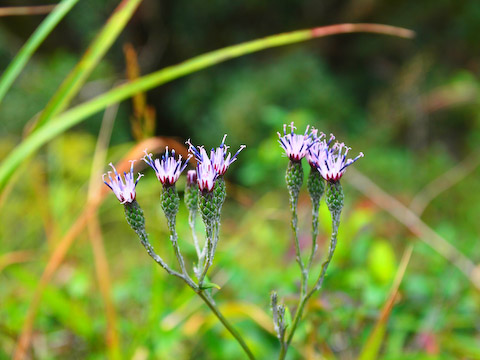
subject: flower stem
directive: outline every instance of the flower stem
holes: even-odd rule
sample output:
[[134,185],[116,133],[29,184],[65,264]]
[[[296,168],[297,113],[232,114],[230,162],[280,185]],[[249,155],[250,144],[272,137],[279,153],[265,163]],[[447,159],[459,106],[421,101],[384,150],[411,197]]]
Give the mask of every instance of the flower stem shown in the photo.
[[299,304],[292,324],[291,330],[284,345],[281,349],[278,360],[282,360],[286,358],[285,357],[299,322],[302,316],[306,304],[309,299],[316,291],[320,290],[324,280],[327,269],[333,257],[334,252],[336,248],[338,230],[340,222],[340,216],[341,210],[331,212],[332,220],[332,232],[327,259],[323,262],[319,276],[312,289],[308,292],[301,292]]
[[189,212],[189,216],[188,221],[190,229],[191,229],[192,235],[193,240],[199,262],[200,262],[201,255],[201,251],[195,229],[196,217],[196,212]]
[[318,245],[317,244],[317,239],[319,231],[318,227],[319,223],[319,203],[312,202],[312,245],[310,257],[307,264],[307,273],[309,272],[315,255],[317,250]]
[[327,269],[333,257],[334,252],[336,248],[337,242],[337,238],[338,230],[340,222],[340,211],[334,211],[331,213],[332,219],[332,233],[329,248],[328,256],[322,265],[320,274],[314,286],[307,296],[307,300],[315,291],[319,291],[322,286]]
[[203,285],[204,280],[207,273],[213,261],[212,257],[212,253],[214,244],[214,233],[215,227],[213,224],[207,225],[206,223],[206,242],[205,247],[207,247],[203,250],[206,250],[203,259],[203,270],[198,279],[199,281],[199,287],[201,288]]
[[178,236],[174,224],[170,229],[170,239],[172,243],[177,260],[184,276],[188,278],[189,276],[186,269],[185,262],[181,253],[180,248],[178,242]]
[[218,308],[215,303],[212,297],[206,292],[201,289],[197,289],[196,292],[202,299],[207,305],[224,326],[238,342],[245,352],[249,359],[256,360],[253,354],[247,345],[242,337],[233,327],[223,315]]

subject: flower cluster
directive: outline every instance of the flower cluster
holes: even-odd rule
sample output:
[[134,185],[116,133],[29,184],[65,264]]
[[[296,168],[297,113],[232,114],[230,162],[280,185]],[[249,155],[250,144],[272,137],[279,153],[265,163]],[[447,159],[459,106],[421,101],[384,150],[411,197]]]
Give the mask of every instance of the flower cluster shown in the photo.
[[[212,191],[218,178],[223,176],[229,167],[236,159],[238,155],[246,146],[242,144],[238,151],[233,155],[228,152],[229,146],[225,145],[225,141],[227,134],[222,139],[220,146],[215,149],[212,148],[209,157],[203,146],[194,147],[189,140],[186,142],[189,146],[189,156],[184,162],[180,154],[177,159],[174,149],[170,151],[167,145],[165,153],[160,159],[153,159],[153,154],[149,153],[145,149],[145,155],[142,159],[154,170],[159,181],[166,187],[172,186],[176,183],[191,157],[195,156],[197,163],[196,171],[192,170],[188,171],[187,178],[188,184],[197,183],[200,190],[210,192]],[[109,182],[105,181],[106,174],[103,175],[104,182],[115,194],[122,204],[134,202],[135,198],[135,188],[138,181],[143,175],[141,173],[135,182],[133,179],[133,160],[130,173],[124,173],[125,180],[118,174],[114,166],[110,164],[115,175],[112,179],[112,172],[108,172]]]
[[317,160],[314,164],[324,179],[328,181],[339,181],[345,172],[347,167],[365,155],[361,151],[358,156],[353,159],[346,159],[348,152],[351,148],[347,147],[344,143],[340,143],[336,142],[332,147],[325,147],[325,150],[315,154]]
[[[136,160],[131,160],[131,167],[128,173],[124,172],[124,176],[125,182],[121,177],[112,163],[109,164],[112,168],[115,175],[113,179],[111,175],[112,173],[110,170],[107,174],[103,174],[102,178],[104,182],[114,193],[118,199],[122,204],[131,203],[135,200],[136,196],[136,186],[139,180],[144,174],[139,174],[138,178],[134,181],[133,169],[133,165]],[[109,182],[105,181],[105,177],[108,173]]]
[[353,159],[346,159],[349,149],[344,143],[335,142],[332,146],[332,143],[335,138],[332,133],[327,141],[324,133],[319,134],[317,129],[312,129],[309,134],[309,127],[308,125],[303,136],[294,133],[295,128],[292,121],[290,125],[291,133],[287,135],[286,130],[287,125],[284,123],[284,135],[278,134],[280,144],[291,161],[298,162],[304,157],[306,157],[311,167],[316,168],[322,177],[327,181],[339,181],[345,172],[347,167],[365,155],[361,153]]
[[223,176],[229,167],[236,159],[239,153],[247,146],[241,145],[238,151],[233,156],[228,152],[229,146],[225,145],[226,134],[225,134],[219,147],[215,149],[211,149],[209,157],[203,146],[196,147],[191,143],[190,139],[185,143],[189,145],[189,150],[197,160],[197,180],[200,190],[210,192],[214,189],[216,178]]

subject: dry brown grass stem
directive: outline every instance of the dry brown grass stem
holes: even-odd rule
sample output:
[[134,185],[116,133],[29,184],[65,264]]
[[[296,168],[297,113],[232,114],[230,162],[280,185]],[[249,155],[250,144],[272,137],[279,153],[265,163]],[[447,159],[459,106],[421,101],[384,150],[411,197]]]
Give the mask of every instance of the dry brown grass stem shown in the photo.
[[7,266],[11,265],[30,261],[35,258],[35,253],[32,251],[28,251],[23,250],[19,251],[15,251],[1,255],[0,258],[0,274]]
[[41,5],[39,6],[29,6],[7,7],[0,7],[0,17],[11,16],[37,15],[47,14],[51,12],[57,5]]
[[421,216],[433,199],[459,182],[475,170],[480,164],[480,151],[475,151],[468,156],[462,161],[441,175],[436,178],[428,184],[420,191],[419,191],[410,204],[409,208],[419,216]]
[[411,232],[459,269],[470,281],[476,288],[480,290],[480,280],[477,269],[474,263],[454,246],[423,222],[413,211],[396,199],[387,193],[366,176],[357,170],[352,168],[346,178],[351,185],[364,194],[375,204],[389,213],[401,223],[405,225]]

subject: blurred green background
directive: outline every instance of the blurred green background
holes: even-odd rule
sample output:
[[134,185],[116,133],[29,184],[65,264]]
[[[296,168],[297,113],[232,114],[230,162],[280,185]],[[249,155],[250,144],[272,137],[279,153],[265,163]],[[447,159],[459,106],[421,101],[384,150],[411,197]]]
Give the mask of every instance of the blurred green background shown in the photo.
[[[480,105],[479,100],[480,42],[480,2],[447,0],[401,1],[358,0],[200,1],[159,1],[145,0],[72,103],[80,103],[111,88],[126,77],[125,43],[136,53],[141,75],[215,49],[277,33],[345,22],[372,22],[404,27],[417,32],[413,41],[376,34],[339,35],[273,49],[234,59],[146,92],[150,125],[155,124],[154,134],[184,143],[187,138],[208,148],[218,146],[225,132],[233,152],[243,143],[247,146],[227,174],[229,196],[222,215],[221,238],[211,276],[223,288],[214,296],[224,312],[244,335],[259,359],[275,359],[279,347],[270,327],[269,292],[275,289],[294,312],[300,277],[294,254],[284,173],[287,162],[278,144],[276,132],[292,120],[302,133],[308,123],[352,146],[352,157],[362,151],[366,156],[354,165],[355,169],[414,212],[437,236],[419,236],[418,223],[402,224],[391,213],[406,211],[393,203],[377,207],[378,190],[362,187],[358,173],[346,173],[343,183],[346,197],[337,250],[321,293],[313,298],[288,354],[290,359],[356,359],[363,349],[388,298],[404,250],[411,244],[415,246],[381,340],[379,359],[480,359],[479,233],[480,189]],[[243,359],[245,354],[191,290],[154,265],[123,218],[123,209],[110,193],[98,211],[108,269],[112,303],[106,307],[99,279],[104,279],[91,232],[82,230],[44,289],[34,320],[28,359],[151,359]],[[85,209],[95,148],[103,116],[103,111],[52,141],[18,170],[0,202],[0,358],[9,358],[14,351],[42,273],[69,230]],[[39,48],[0,106],[0,160],[21,141],[25,129],[44,107],[120,1],[114,0],[81,0]],[[137,199],[144,209],[152,245],[172,265],[174,260],[158,198],[161,186],[149,169],[137,187]],[[119,104],[105,163],[120,161],[148,131],[131,130],[138,121],[131,100]],[[45,16],[0,16],[0,69],[4,69]],[[180,245],[191,265],[195,254],[188,227],[186,210],[182,203],[178,220]],[[301,243],[308,252],[310,239],[310,203],[305,190],[300,200]],[[320,242],[315,271],[319,270],[330,232],[329,212],[322,204]],[[37,5],[24,1],[4,0],[2,6]],[[453,246],[445,249],[443,239]],[[198,234],[203,231],[198,218]]]

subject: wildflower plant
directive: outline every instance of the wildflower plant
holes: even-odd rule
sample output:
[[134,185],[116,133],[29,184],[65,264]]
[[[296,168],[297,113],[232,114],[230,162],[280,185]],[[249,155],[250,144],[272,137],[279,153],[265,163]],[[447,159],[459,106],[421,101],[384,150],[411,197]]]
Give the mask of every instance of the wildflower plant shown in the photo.
[[[286,172],[286,183],[289,194],[292,217],[291,223],[294,236],[296,259],[301,271],[301,281],[299,302],[290,329],[287,329],[284,319],[285,310],[284,305],[277,305],[277,294],[272,292],[271,301],[274,325],[280,344],[280,352],[279,359],[284,359],[303,313],[306,303],[315,292],[321,289],[327,269],[333,257],[337,242],[337,237],[344,197],[340,181],[347,167],[363,156],[363,152],[353,159],[346,159],[347,154],[350,149],[343,143],[332,143],[335,137],[331,134],[328,142],[324,133],[318,133],[318,130],[307,127],[303,135],[294,134],[295,127],[292,121],[290,127],[291,131],[288,135],[286,131],[287,127],[284,123],[284,136],[278,133],[280,145],[289,159]],[[303,181],[303,170],[301,162],[305,156],[310,166],[310,172],[307,182],[307,188],[312,204],[312,244],[309,258],[306,264],[302,259],[298,237],[298,218],[297,214],[298,198]],[[313,286],[309,289],[308,282],[314,257],[317,250],[318,222],[319,205],[324,192],[332,220],[332,231],[327,256],[322,265],[318,276]]]
[[[226,134],[217,148],[212,148],[209,155],[203,146],[195,146],[188,140],[189,157],[183,161],[181,156],[177,157],[174,150],[169,151],[168,147],[160,159],[153,159],[153,155],[146,151],[143,159],[154,171],[162,186],[160,202],[167,221],[171,242],[178,264],[179,271],[172,268],[156,253],[148,238],[143,211],[136,200],[136,187],[141,173],[134,182],[133,161],[129,172],[122,178],[111,163],[114,175],[110,171],[103,176],[104,182],[115,194],[124,207],[127,221],[138,236],[140,241],[154,261],[172,275],[181,279],[198,294],[231,334],[235,337],[249,359],[255,358],[241,335],[237,332],[219,310],[212,296],[211,287],[220,287],[208,281],[208,272],[213,263],[218,242],[221,217],[221,210],[226,197],[226,186],[223,176],[245,146],[241,145],[237,152],[232,156],[225,144]],[[347,167],[364,155],[360,153],[355,159],[346,159],[349,149],[344,143],[332,143],[335,138],[332,134],[327,141],[325,134],[307,126],[303,135],[294,133],[295,128],[292,122],[288,134],[286,124],[283,128],[283,135],[278,133],[280,145],[289,159],[285,177],[289,196],[291,212],[291,225],[294,235],[296,259],[301,271],[301,281],[299,302],[291,325],[287,326],[287,307],[280,303],[276,291],[271,294],[271,304],[274,328],[280,344],[279,359],[284,359],[303,313],[304,307],[311,296],[322,287],[323,281],[337,244],[337,236],[344,197],[340,181]],[[176,218],[180,200],[176,187],[176,183],[192,157],[197,161],[196,170],[188,170],[184,198],[189,214],[189,223],[198,261],[192,266],[195,277],[191,277],[180,248],[176,228]],[[298,236],[299,232],[297,211],[298,201],[304,178],[302,162],[305,156],[311,168],[306,185],[312,204],[312,245],[308,261],[303,262]],[[332,231],[328,252],[313,286],[309,289],[308,282],[317,247],[319,205],[324,194],[332,219]],[[195,224],[198,211],[205,225],[205,239],[202,243],[195,232]],[[104,181],[107,175],[110,181]]]
[[[219,238],[221,208],[226,196],[226,187],[223,177],[228,168],[236,159],[238,154],[246,145],[242,145],[233,156],[228,152],[228,148],[225,144],[226,134],[219,147],[211,150],[209,158],[203,146],[195,147],[188,141],[190,154],[184,162],[181,156],[177,158],[174,150],[169,151],[168,146],[161,159],[153,159],[153,155],[146,150],[143,160],[153,169],[162,186],[160,197],[161,206],[166,218],[170,235],[170,239],[178,264],[180,271],[175,270],[166,263],[155,251],[148,238],[145,228],[145,219],[143,211],[136,200],[136,186],[142,174],[134,182],[133,169],[133,162],[129,173],[124,173],[124,179],[119,175],[113,165],[114,176],[109,172],[103,176],[105,183],[115,194],[124,207],[127,221],[138,236],[140,241],[154,261],[167,271],[167,273],[183,280],[207,305],[238,342],[250,359],[254,359],[253,354],[241,336],[232,326],[219,310],[211,294],[210,288],[218,286],[208,281],[207,274],[209,269],[212,265]],[[194,155],[197,161],[196,170],[188,170],[184,201],[189,212],[189,223],[198,260],[193,269],[197,282],[190,276],[186,263],[181,251],[176,230],[176,218],[180,200],[176,187],[176,183],[189,161]],[[199,209],[207,231],[203,246],[201,246],[195,231],[195,218]],[[110,181],[105,181],[107,174]]]

